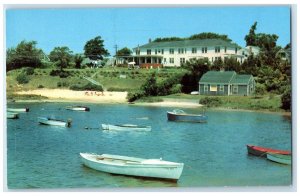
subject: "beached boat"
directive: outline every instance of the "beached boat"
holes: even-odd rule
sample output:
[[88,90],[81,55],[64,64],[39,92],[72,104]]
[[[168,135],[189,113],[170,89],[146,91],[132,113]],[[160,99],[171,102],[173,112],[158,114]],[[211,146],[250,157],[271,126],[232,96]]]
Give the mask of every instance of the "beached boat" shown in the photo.
[[19,117],[18,113],[11,112],[7,112],[7,119],[18,119]]
[[151,126],[142,126],[130,124],[113,125],[109,124],[101,124],[103,130],[120,131],[151,131]]
[[90,111],[90,108],[85,106],[68,106],[64,109],[70,110],[77,111]]
[[167,116],[169,121],[175,121],[192,122],[196,122],[198,123],[207,122],[208,117],[204,115],[200,114],[189,114],[183,111],[184,110],[178,110],[179,109],[175,110],[171,111],[173,112],[167,111]]
[[38,117],[38,122],[41,124],[46,125],[61,126],[66,127],[70,127],[71,125],[71,120],[69,120],[65,121],[51,118],[47,117]]
[[286,164],[291,165],[291,155],[273,154],[275,153],[267,153],[267,159],[272,161],[275,162],[283,164]]
[[10,112],[29,112],[29,108],[7,108],[7,111]]
[[257,146],[251,145],[247,145],[247,147],[248,153],[254,155],[263,157],[267,157],[267,153],[279,154],[286,155],[290,155],[291,153],[290,151],[282,150],[280,150],[268,148]]
[[105,154],[100,155],[87,153],[80,153],[81,159],[84,165],[91,168],[99,171],[106,172],[114,174],[119,174],[124,175],[145,177],[158,178],[174,180],[178,180],[180,178],[184,165],[183,163],[177,163],[173,162],[165,161],[161,159],[146,159],[131,157],[115,155]]

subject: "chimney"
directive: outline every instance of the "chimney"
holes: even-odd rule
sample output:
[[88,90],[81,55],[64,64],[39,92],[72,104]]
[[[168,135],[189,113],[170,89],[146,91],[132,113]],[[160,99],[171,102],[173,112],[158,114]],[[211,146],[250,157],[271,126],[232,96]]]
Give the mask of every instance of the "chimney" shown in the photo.
[[152,40],[151,39],[150,37],[148,41],[150,44]]

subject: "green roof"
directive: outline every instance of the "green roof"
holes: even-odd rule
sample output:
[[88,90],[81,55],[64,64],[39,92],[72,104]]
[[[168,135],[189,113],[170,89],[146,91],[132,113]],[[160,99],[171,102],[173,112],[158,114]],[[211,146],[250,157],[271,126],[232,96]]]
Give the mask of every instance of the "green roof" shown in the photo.
[[208,71],[202,76],[199,82],[200,83],[229,83],[236,74],[236,72],[234,71]]
[[197,47],[201,46],[205,47],[212,46],[217,46],[236,47],[241,48],[235,43],[230,42],[220,39],[200,39],[196,40],[189,40],[177,41],[159,42],[151,42],[147,44],[138,47],[141,48],[164,48],[168,47],[172,48],[183,47]]
[[208,71],[202,76],[199,82],[200,83],[212,83],[217,84],[215,83],[222,84],[229,84],[227,83],[234,84],[248,84],[252,76],[253,75],[240,75],[235,73],[237,72],[233,71]]
[[236,78],[235,76],[231,83],[234,84],[248,84],[250,79],[251,79],[252,75],[236,75]]

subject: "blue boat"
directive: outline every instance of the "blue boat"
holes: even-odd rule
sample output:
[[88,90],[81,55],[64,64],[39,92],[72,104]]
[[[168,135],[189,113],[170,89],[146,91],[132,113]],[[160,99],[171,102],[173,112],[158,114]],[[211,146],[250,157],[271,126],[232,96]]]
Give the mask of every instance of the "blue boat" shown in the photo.
[[206,115],[200,114],[189,114],[183,111],[184,110],[177,110],[179,109],[171,111],[167,111],[167,116],[169,121],[175,121],[190,122],[194,122],[198,123],[207,122],[208,117]]

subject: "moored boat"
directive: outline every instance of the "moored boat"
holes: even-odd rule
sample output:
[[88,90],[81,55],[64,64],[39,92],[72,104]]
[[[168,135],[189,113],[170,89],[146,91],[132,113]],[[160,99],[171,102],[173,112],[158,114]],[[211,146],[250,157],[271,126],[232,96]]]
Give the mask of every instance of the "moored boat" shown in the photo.
[[182,173],[184,165],[183,163],[177,163],[173,162],[165,161],[161,159],[146,159],[131,157],[115,155],[105,154],[100,155],[88,153],[80,153],[81,159],[84,165],[93,169],[100,171],[114,174],[118,174],[131,176],[135,176],[146,177],[167,179],[174,180],[178,180]]
[[7,119],[18,119],[19,118],[19,114],[17,113],[11,112],[7,112]]
[[206,115],[200,114],[189,114],[183,111],[184,110],[180,110],[176,109],[178,110],[168,111],[167,112],[167,116],[169,121],[174,121],[191,122],[196,122],[198,123],[207,122],[208,117]]
[[66,127],[70,127],[71,125],[71,121],[70,119],[66,121],[61,120],[48,117],[38,117],[38,122],[41,124],[46,125],[61,126]]
[[64,109],[70,110],[77,111],[90,111],[90,108],[85,106],[68,106]]
[[291,155],[273,154],[275,153],[267,153],[267,159],[272,161],[275,162],[283,164],[291,165]]
[[7,111],[10,112],[29,112],[29,108],[7,108]]
[[256,156],[267,157],[267,153],[279,154],[286,155],[290,155],[291,153],[290,151],[282,150],[280,150],[268,148],[257,146],[251,145],[247,145],[247,147],[248,153]]
[[101,124],[103,130],[118,131],[151,131],[151,126],[144,126],[129,124],[112,125],[110,124]]

